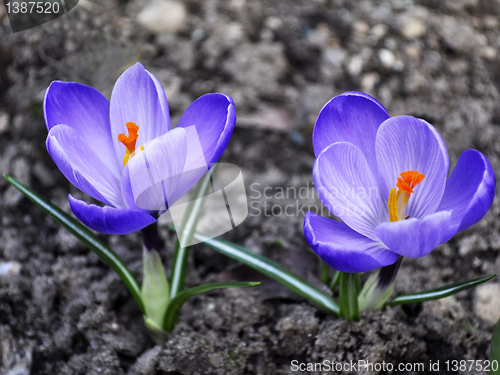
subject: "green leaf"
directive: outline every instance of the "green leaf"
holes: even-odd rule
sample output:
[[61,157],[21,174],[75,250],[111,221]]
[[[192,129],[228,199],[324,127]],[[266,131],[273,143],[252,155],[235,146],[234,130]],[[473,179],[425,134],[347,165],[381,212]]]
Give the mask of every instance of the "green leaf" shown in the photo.
[[182,244],[178,239],[175,246],[171,274],[170,298],[173,298],[182,291],[184,284],[189,253],[189,247],[185,244],[189,244],[196,229],[197,224],[203,210],[206,195],[210,186],[211,175],[215,169],[214,167],[213,169],[205,174],[199,182],[189,203],[183,218],[183,221],[179,238],[182,239]]
[[116,272],[134,297],[142,312],[145,313],[144,305],[141,296],[141,292],[138,283],[130,271],[116,253],[115,253],[90,230],[81,223],[43,197],[14,178],[4,173],[5,178],[10,183],[30,200],[38,206],[54,219],[97,255]]
[[415,303],[444,298],[453,295],[469,288],[474,287],[491,279],[498,275],[498,273],[492,275],[462,282],[451,284],[427,291],[416,293],[400,295],[391,300],[387,305],[392,306],[400,305],[405,304]]
[[333,277],[332,276],[331,282],[329,287],[332,292],[334,291],[340,280],[341,271],[336,270]]
[[[500,375],[500,319],[493,333],[489,358],[491,363],[491,367],[490,374],[493,375]],[[498,361],[494,364],[493,361]]]
[[358,292],[358,282],[359,274],[355,273],[346,273],[342,272],[340,275],[339,288],[339,300],[340,310],[343,316],[350,321],[355,321],[359,320]]
[[220,282],[218,283],[211,283],[202,285],[185,290],[180,293],[174,298],[170,302],[165,315],[164,327],[167,332],[171,332],[174,326],[177,317],[177,313],[180,308],[190,297],[207,292],[218,289],[240,287],[245,287],[254,286],[260,284],[260,282]]
[[146,317],[158,326],[163,325],[164,317],[169,301],[169,287],[166,276],[164,267],[158,252],[153,249],[148,250],[144,246],[143,251],[143,278],[141,290],[142,299],[145,306],[146,313]]
[[277,281],[288,288],[295,293],[301,296],[322,310],[339,316],[340,312],[339,307],[332,297],[309,284],[304,280],[281,265],[261,255],[253,252],[241,246],[219,239],[214,239],[195,232],[194,237],[206,245],[222,254],[247,265],[253,268],[263,274]]
[[328,266],[325,262],[321,260],[321,266],[322,270],[321,274],[322,282],[325,284],[329,283],[328,282]]

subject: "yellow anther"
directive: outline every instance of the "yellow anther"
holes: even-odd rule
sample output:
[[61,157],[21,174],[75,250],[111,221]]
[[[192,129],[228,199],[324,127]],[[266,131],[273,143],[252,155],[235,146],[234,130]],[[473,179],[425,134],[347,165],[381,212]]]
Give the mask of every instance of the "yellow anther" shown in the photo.
[[398,215],[397,202],[398,200],[396,188],[392,188],[390,191],[389,196],[388,206],[389,210],[389,217],[391,222],[397,221],[399,220]]

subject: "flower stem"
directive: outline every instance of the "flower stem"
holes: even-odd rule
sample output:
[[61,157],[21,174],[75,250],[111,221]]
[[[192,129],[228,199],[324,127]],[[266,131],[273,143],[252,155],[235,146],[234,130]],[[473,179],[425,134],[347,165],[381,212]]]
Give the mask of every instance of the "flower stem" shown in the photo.
[[340,275],[339,288],[339,303],[342,315],[350,321],[355,321],[359,320],[358,292],[358,281],[357,283],[358,274],[352,273],[343,273],[343,271]]
[[197,224],[202,212],[206,195],[211,185],[211,179],[214,168],[202,177],[194,193],[186,211],[181,228],[176,228],[177,231],[181,230],[181,233],[175,247],[172,267],[171,278],[170,296],[172,299],[182,291],[184,284],[189,253],[189,245],[196,229]]

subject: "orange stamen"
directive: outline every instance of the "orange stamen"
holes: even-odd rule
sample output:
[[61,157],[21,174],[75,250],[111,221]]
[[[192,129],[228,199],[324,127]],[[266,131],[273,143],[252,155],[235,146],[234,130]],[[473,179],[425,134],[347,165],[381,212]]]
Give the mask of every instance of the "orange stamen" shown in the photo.
[[407,171],[400,174],[396,184],[398,189],[396,192],[396,188],[391,189],[388,202],[389,218],[391,222],[409,218],[405,216],[405,210],[411,194],[414,193],[414,187],[418,185],[423,180],[425,176],[417,171]]
[[414,193],[413,188],[421,182],[425,176],[417,171],[408,171],[400,174],[401,177],[398,178],[396,186],[401,190],[406,193]]
[[126,122],[126,126],[128,130],[129,134],[127,137],[124,133],[119,134],[118,136],[118,140],[125,145],[129,153],[133,153],[135,150],[137,138],[139,137],[138,132],[139,128],[135,123],[131,122]]

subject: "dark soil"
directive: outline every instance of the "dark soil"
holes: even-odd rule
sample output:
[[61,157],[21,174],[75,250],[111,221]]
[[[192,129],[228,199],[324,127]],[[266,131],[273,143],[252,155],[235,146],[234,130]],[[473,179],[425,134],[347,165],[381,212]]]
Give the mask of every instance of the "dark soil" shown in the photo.
[[[206,92],[224,92],[235,99],[238,116],[237,128],[222,160],[238,165],[243,171],[251,209],[245,222],[224,237],[285,264],[318,286],[319,262],[305,242],[302,231],[303,205],[319,205],[312,188],[312,129],[319,110],[328,99],[347,90],[361,90],[376,96],[392,114],[410,114],[429,120],[444,137],[453,166],[462,150],[473,147],[486,154],[498,175],[500,171],[500,97],[499,92],[500,2],[489,0],[394,0],[385,2],[330,0],[187,0],[182,3],[189,15],[176,33],[148,33],[134,21],[144,2],[122,0],[80,1],[80,5],[65,16],[36,28],[13,34],[6,19],[0,29],[0,173],[11,174],[69,212],[67,193],[83,197],[60,173],[45,150],[46,131],[41,106],[44,91],[53,80],[73,80],[92,85],[109,97],[114,82],[124,69],[139,60],[160,79],[166,89],[174,125],[189,103]],[[121,281],[97,257],[21,195],[0,178],[0,297],[0,374],[290,374],[293,359],[300,363],[330,361],[341,363],[363,360],[373,363],[425,363],[425,373],[430,373],[428,361],[440,361],[440,373],[463,373],[445,370],[445,360],[487,360],[494,316],[487,315],[474,289],[441,301],[365,314],[355,323],[328,316],[271,281],[201,245],[193,246],[186,283],[188,287],[215,280],[260,279],[263,286],[214,292],[190,300],[182,309],[178,324],[165,346],[155,346],[144,328],[141,313]],[[498,272],[500,264],[499,204],[497,200],[483,220],[421,260],[405,260],[397,280],[396,293],[410,292]],[[124,236],[102,236],[140,279],[142,254],[139,234]],[[168,229],[169,216],[159,220],[166,266],[171,259],[175,237]],[[279,196],[279,187],[308,190],[306,199]],[[291,216],[276,214],[288,205],[295,207]],[[258,193],[271,186],[266,197]],[[489,295],[490,300],[500,300],[500,295]]]

